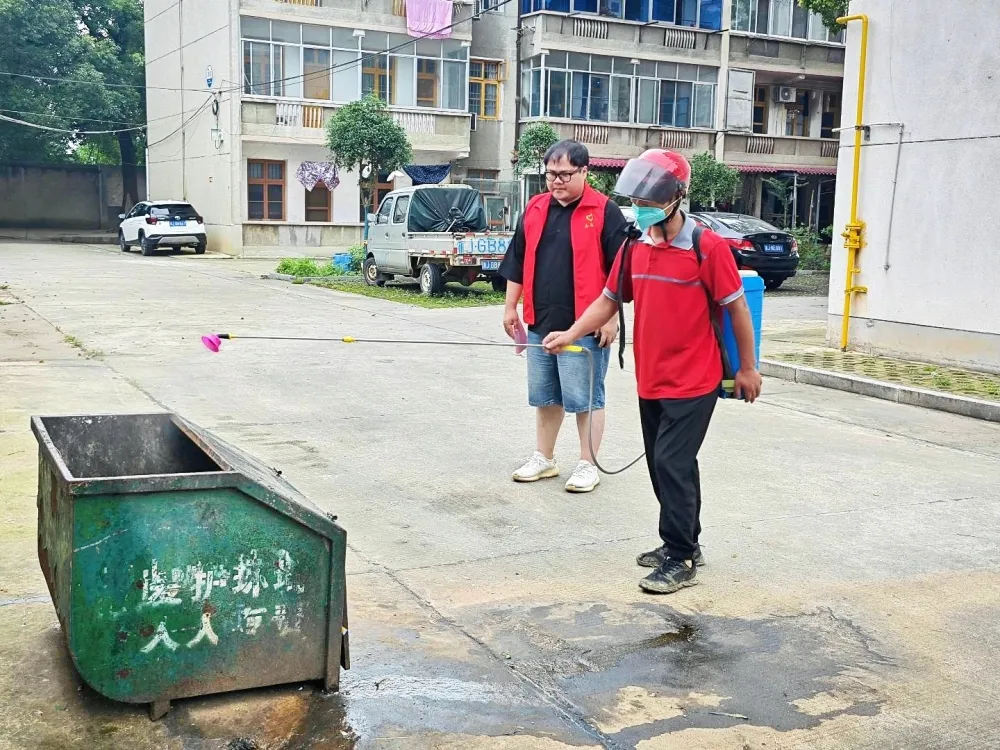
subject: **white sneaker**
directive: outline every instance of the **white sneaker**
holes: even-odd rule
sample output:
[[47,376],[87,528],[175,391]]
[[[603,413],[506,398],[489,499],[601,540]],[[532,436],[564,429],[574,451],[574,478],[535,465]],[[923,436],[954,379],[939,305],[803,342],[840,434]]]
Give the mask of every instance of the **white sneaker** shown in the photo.
[[597,468],[591,462],[582,459],[577,465],[565,486],[566,491],[574,493],[587,493],[593,491],[600,483],[600,476]]
[[534,482],[542,479],[556,477],[560,473],[557,465],[554,459],[548,459],[541,453],[536,451],[530,459],[521,467],[513,473],[513,480],[516,482]]

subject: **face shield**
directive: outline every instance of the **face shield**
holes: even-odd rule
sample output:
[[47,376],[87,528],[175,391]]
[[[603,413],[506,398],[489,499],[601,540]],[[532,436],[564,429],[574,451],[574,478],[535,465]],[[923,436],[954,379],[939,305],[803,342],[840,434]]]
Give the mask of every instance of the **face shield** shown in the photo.
[[633,200],[647,201],[662,206],[675,201],[678,190],[686,190],[686,185],[675,177],[667,168],[648,159],[639,158],[630,160],[623,169],[616,183],[614,193]]

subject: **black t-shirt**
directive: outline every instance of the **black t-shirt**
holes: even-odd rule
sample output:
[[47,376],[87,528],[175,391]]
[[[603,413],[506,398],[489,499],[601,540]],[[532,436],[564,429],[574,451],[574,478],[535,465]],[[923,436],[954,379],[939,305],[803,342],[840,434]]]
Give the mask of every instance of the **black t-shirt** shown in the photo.
[[[574,271],[571,237],[571,218],[579,202],[563,206],[553,198],[551,202],[536,252],[533,287],[535,323],[529,327],[532,332],[543,336],[554,331],[565,331],[576,321]],[[601,241],[605,274],[609,273],[617,254],[627,235],[628,223],[618,206],[610,199],[605,207]],[[522,216],[499,271],[500,275],[512,282],[522,284],[524,275],[525,240]]]

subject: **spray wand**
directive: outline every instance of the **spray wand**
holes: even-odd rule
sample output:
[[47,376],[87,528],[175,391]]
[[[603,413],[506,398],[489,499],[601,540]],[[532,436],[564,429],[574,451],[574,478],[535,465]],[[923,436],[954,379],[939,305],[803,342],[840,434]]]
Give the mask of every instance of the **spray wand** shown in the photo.
[[[523,331],[516,331],[515,342],[493,342],[360,338],[348,336],[340,337],[305,337],[253,335],[241,336],[225,333],[208,334],[201,337],[203,345],[214,353],[219,353],[223,341],[237,339],[279,341],[326,342],[407,345],[495,347],[514,348],[517,355],[529,348],[544,348],[543,344],[528,344]],[[577,345],[569,345],[562,348],[558,355],[583,353],[588,357],[590,366],[588,417],[588,444],[595,468],[607,475],[615,475],[623,473],[645,457],[644,452],[622,468],[615,470],[606,469],[599,464],[594,447],[591,426],[593,415],[595,368],[593,353],[587,348]]]

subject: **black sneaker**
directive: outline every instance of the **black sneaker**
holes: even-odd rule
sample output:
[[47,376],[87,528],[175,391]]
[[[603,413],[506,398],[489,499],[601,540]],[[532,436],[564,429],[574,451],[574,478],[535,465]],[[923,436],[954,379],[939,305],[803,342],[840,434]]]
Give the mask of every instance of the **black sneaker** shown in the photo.
[[[659,567],[667,557],[665,547],[662,546],[654,550],[639,555],[636,559],[637,564],[642,567],[653,568]],[[705,566],[705,559],[701,547],[697,545],[692,559],[695,566]]]
[[639,587],[645,591],[658,594],[666,594],[675,592],[685,587],[696,585],[696,568],[693,564],[690,568],[686,562],[670,558],[666,558],[662,564],[651,574],[639,581]]

